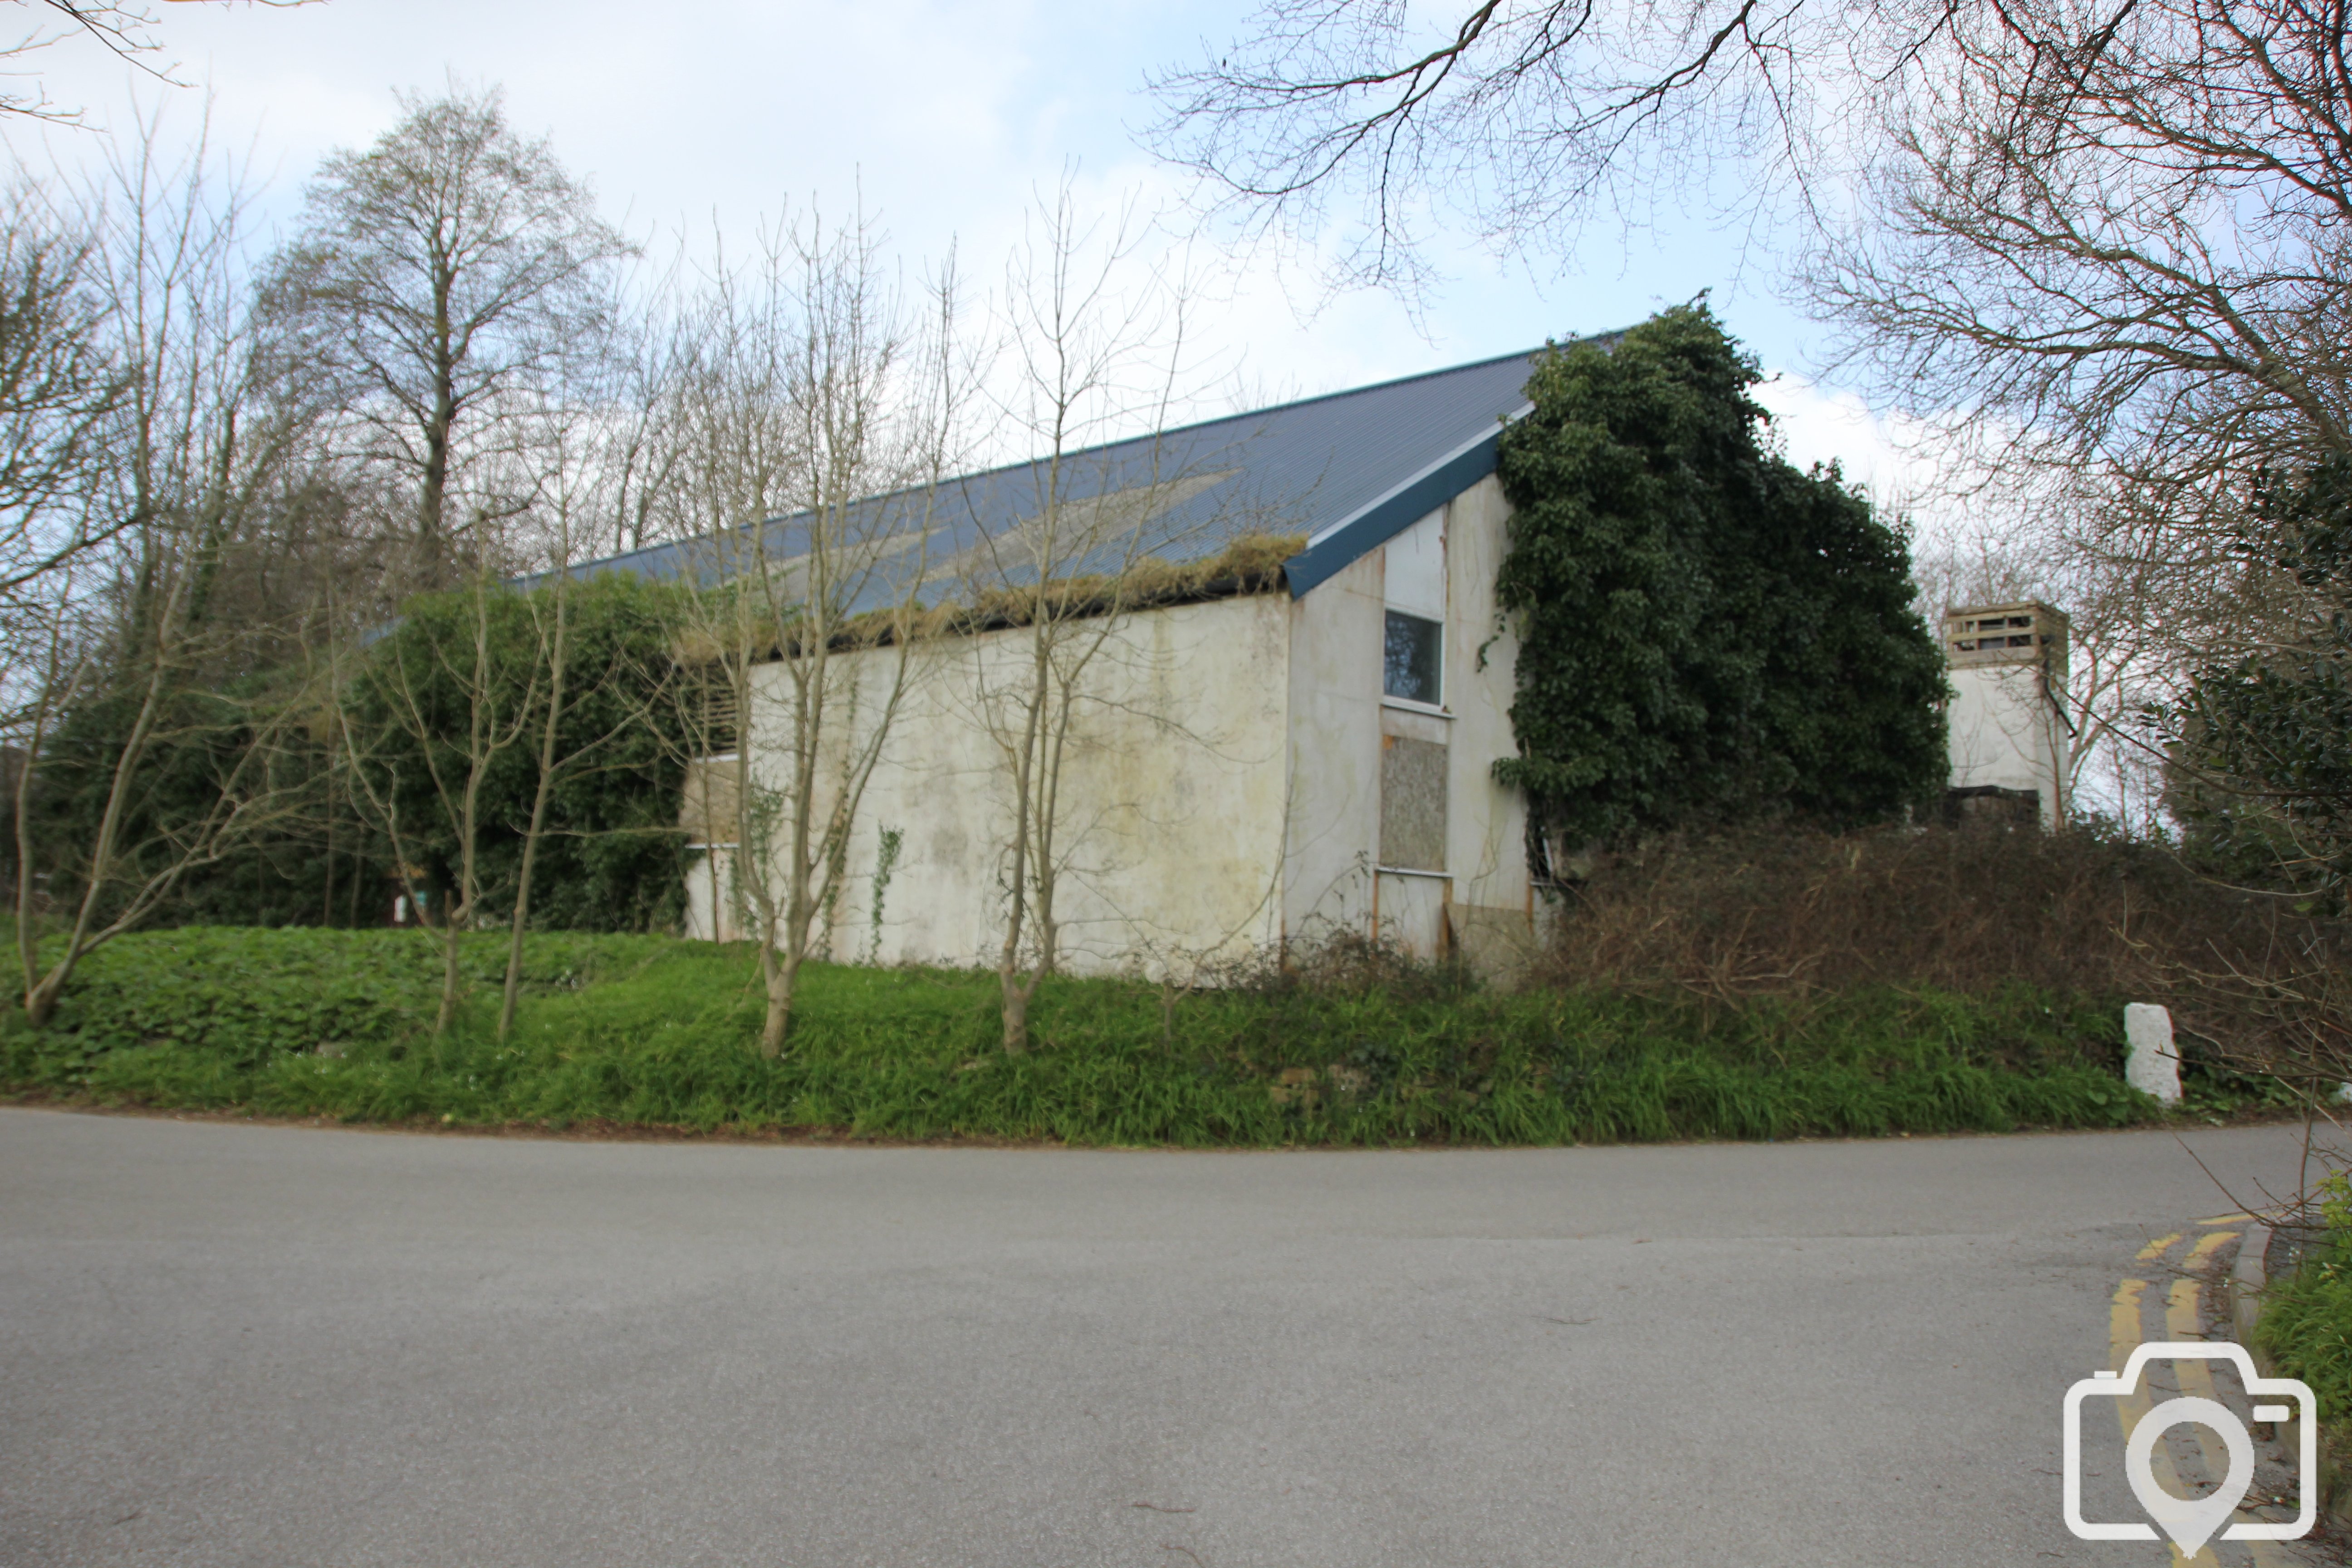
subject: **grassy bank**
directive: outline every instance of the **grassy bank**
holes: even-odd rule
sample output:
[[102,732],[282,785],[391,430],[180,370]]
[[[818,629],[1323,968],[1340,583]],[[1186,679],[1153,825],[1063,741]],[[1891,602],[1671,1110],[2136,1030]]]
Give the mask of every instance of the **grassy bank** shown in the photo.
[[2273,1282],[2265,1292],[2254,1336],[2273,1363],[2275,1374],[2299,1378],[2312,1387],[2317,1402],[2320,1431],[2336,1453],[2339,1474],[2347,1451],[2341,1426],[2352,1412],[2352,1184],[2341,1171],[2328,1177],[2320,1186],[2322,1234],[2294,1276]]
[[760,996],[751,952],[657,937],[547,934],[530,941],[528,993],[509,1043],[490,1037],[504,938],[467,939],[467,963],[481,991],[448,1037],[431,1039],[438,952],[415,932],[192,928],[125,938],[90,959],[49,1030],[0,1025],[0,1080],[11,1093],[371,1121],[563,1126],[586,1121],[699,1130],[822,1128],[897,1139],[969,1135],[1121,1144],[1550,1143],[2115,1126],[2151,1113],[2119,1080],[2115,1009],[2019,989],[1985,998],[1880,987],[1799,1003],[1766,997],[1731,1005],[1574,989],[1489,994],[1440,973],[1391,966],[1186,994],[1124,980],[1056,981],[1040,994],[1034,1050],[1013,1058],[998,1048],[993,976],[965,972],[820,965],[808,973],[793,1047],[774,1063],[757,1056]]

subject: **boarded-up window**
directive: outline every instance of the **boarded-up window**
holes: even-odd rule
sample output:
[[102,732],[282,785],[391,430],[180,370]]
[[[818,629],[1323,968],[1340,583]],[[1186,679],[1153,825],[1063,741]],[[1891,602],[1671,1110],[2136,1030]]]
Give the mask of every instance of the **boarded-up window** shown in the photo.
[[1399,868],[1444,871],[1447,811],[1447,747],[1442,743],[1390,736],[1382,738],[1380,864]]
[[731,845],[738,839],[737,764],[731,758],[688,763],[679,822],[690,845]]

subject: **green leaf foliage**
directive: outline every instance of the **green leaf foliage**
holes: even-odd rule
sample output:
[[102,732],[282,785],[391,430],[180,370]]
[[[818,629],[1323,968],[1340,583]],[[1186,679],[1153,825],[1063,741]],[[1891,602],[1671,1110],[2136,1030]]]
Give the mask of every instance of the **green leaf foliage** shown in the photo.
[[[378,794],[396,805],[404,847],[444,907],[454,879],[457,830],[433,786],[428,750],[454,791],[464,784],[471,686],[488,691],[487,718],[521,732],[485,770],[478,806],[484,923],[502,921],[509,910],[538,773],[539,726],[548,689],[544,631],[553,614],[543,586],[536,605],[519,591],[493,585],[483,603],[490,620],[487,675],[476,681],[473,592],[424,596],[362,654],[342,712],[292,668],[168,690],[125,803],[113,899],[172,861],[234,782],[241,797],[268,796],[266,822],[187,870],[152,917],[160,923],[381,924],[397,883],[393,848],[349,762],[357,753]],[[682,910],[685,851],[677,826],[682,783],[682,719],[668,691],[677,604],[674,589],[608,574],[568,589],[568,692],[557,749],[562,763],[534,874],[533,924],[603,931],[666,929]],[[144,692],[135,668],[112,685],[94,686],[60,717],[37,773],[36,841],[47,854],[35,868],[53,905],[70,905]],[[403,683],[416,694],[423,731],[404,711]],[[292,704],[299,723],[268,723]]]
[[2263,1295],[2255,1342],[2273,1359],[2274,1374],[2297,1378],[2311,1386],[2316,1400],[2319,1429],[2339,1458],[2352,1449],[2340,1435],[2352,1410],[2352,1176],[2340,1170],[2326,1176],[2317,1189],[2320,1226],[2299,1268],[2285,1279],[2274,1279]]
[[[570,585],[567,690],[557,747],[560,764],[533,876],[532,925],[596,931],[668,928],[681,913],[686,850],[677,827],[683,784],[684,725],[668,689],[677,604],[674,589],[614,573]],[[522,732],[491,757],[479,783],[478,868],[484,890],[478,921],[501,921],[511,908],[538,774],[539,735],[548,689],[544,633],[554,616],[547,587],[536,589],[537,605],[521,592],[494,587],[427,595],[409,604],[399,625],[373,646],[349,702],[348,718],[376,789],[397,808],[404,848],[443,908],[457,880],[458,822],[435,784],[436,769],[453,799],[465,782],[476,690],[488,723]],[[488,616],[488,661],[477,661],[477,615]]]
[[1934,797],[1946,780],[1941,649],[1915,609],[1906,544],[1832,468],[1804,473],[1766,449],[1759,437],[1766,415],[1748,395],[1761,374],[1703,305],[1669,310],[1604,346],[1587,342],[1549,352],[1528,385],[1533,410],[1502,437],[1498,474],[1515,511],[1497,594],[1519,631],[1514,721],[1519,754],[1496,763],[1496,777],[1527,790],[1539,823],[1570,842],[1615,841],[1643,833],[1783,813],[1839,826],[1882,818]]
[[2299,604],[2307,628],[2302,637],[2199,671],[2183,703],[2157,716],[2176,743],[2173,805],[2186,826],[2191,855],[2236,879],[2306,892],[2328,912],[2342,912],[2352,887],[2352,620],[2347,620],[2346,596],[2352,588],[2352,458],[2337,456],[2294,474],[2265,473],[2258,482],[2246,547],[2274,567]]
[[[334,749],[326,712],[291,674],[243,676],[215,686],[184,685],[166,690],[123,803],[114,879],[101,895],[100,919],[110,919],[129,889],[173,865],[207,818],[222,812],[225,797],[268,800],[266,830],[226,839],[216,857],[188,866],[154,917],[167,923],[215,921],[262,924],[327,922],[348,916],[355,895],[367,889],[371,914],[383,876],[383,857],[349,803],[336,790]],[[45,744],[34,796],[36,871],[53,907],[68,908],[82,893],[89,853],[143,700],[143,672],[133,666],[110,684],[95,684],[67,710]],[[310,721],[290,726],[270,723],[289,704],[320,706]]]

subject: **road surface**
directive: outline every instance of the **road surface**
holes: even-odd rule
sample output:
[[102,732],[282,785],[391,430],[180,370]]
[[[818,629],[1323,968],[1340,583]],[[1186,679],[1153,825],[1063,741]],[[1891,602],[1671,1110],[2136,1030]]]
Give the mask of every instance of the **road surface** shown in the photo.
[[2077,1542],[2058,1517],[2059,1406],[2068,1384],[2109,1363],[2110,1300],[2146,1244],[2296,1179],[2294,1129],[2216,1131],[2168,1132],[1501,1152],[1205,1153],[593,1142],[386,1133],[0,1109],[0,1563],[598,1565],[1274,1566],[2160,1564],[2158,1547]]

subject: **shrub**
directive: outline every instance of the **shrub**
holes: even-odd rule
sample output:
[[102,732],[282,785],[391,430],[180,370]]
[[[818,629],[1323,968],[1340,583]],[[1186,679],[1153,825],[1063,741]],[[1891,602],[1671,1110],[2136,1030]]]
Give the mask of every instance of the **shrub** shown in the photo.
[[2297,912],[2286,899],[2218,884],[2191,872],[2164,846],[2126,840],[2093,826],[2054,834],[1992,828],[1882,829],[1844,834],[1778,827],[1663,836],[1593,858],[1584,878],[1559,895],[1543,984],[1686,997],[1732,1010],[1771,997],[1801,1014],[1875,986],[1990,997],[2017,986],[2109,1012],[2132,1000],[2170,1006],[2196,1081],[2231,1100],[2332,1091],[2352,1070],[2337,1045],[2351,1019],[2330,978],[2344,934],[2340,923]]
[[[687,853],[677,826],[684,777],[682,715],[665,689],[676,632],[677,592],[625,574],[608,574],[572,585],[568,608],[569,687],[558,754],[587,753],[557,779],[533,876],[532,922],[543,927],[607,931],[667,929],[680,918]],[[470,591],[425,596],[409,604],[401,624],[372,648],[348,711],[375,787],[398,806],[406,851],[421,864],[437,907],[447,907],[460,849],[457,829],[434,784],[433,765],[450,781],[465,777],[471,678],[476,605]],[[523,740],[497,752],[483,773],[476,852],[484,903],[476,919],[495,921],[511,906],[538,771],[538,730],[547,686],[543,650],[524,594],[495,590],[488,600],[491,723],[521,728]],[[411,692],[423,723],[406,710]]]

